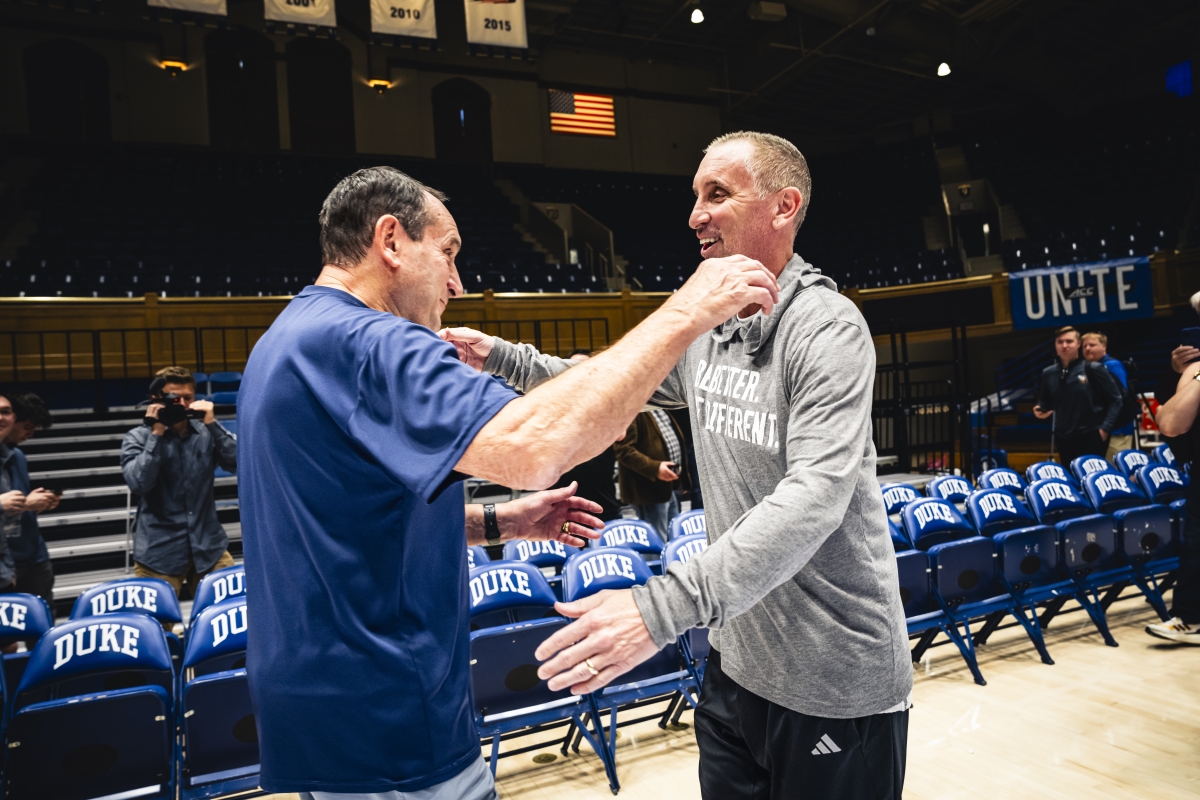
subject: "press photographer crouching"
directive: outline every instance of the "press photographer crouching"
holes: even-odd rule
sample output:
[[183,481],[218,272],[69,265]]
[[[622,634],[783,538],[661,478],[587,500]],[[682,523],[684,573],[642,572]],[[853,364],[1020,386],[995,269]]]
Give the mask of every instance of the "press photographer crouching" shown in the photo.
[[213,490],[215,467],[236,472],[236,437],[215,420],[213,403],[195,400],[195,381],[189,370],[175,365],[159,371],[151,385],[144,424],[127,432],[121,447],[121,467],[129,489],[140,496],[134,531],[135,575],[165,579],[181,597],[185,583],[193,592],[200,580],[212,570],[234,565],[228,550],[228,538],[218,519]]

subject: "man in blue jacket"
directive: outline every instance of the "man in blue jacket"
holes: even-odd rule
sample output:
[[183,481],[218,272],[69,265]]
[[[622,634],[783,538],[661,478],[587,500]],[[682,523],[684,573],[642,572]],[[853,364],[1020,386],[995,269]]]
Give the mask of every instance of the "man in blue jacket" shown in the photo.
[[[1107,354],[1107,336],[1099,332],[1090,332],[1082,336],[1082,352],[1086,361],[1103,365],[1120,385],[1121,390],[1127,393],[1129,389],[1127,372],[1124,363]],[[1116,454],[1123,450],[1133,448],[1134,420],[1119,428],[1113,430],[1108,440],[1106,459],[1112,463]]]

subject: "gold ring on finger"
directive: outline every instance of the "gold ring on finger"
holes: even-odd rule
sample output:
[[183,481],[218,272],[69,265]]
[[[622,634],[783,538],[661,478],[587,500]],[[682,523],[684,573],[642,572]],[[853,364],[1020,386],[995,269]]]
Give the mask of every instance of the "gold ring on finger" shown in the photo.
[[570,522],[565,520],[561,528],[561,532],[564,534],[569,534],[570,532],[569,528]]
[[597,676],[599,674],[599,670],[595,668],[590,658],[587,658],[583,663],[586,668],[593,676]]

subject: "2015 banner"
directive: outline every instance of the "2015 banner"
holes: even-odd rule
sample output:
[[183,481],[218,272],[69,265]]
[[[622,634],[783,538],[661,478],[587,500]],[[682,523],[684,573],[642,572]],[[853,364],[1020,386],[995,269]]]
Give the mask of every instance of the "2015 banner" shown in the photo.
[[528,48],[524,3],[524,0],[465,0],[467,39],[469,43],[474,44],[521,48]]
[[434,0],[371,0],[371,30],[375,33],[437,39]]
[[226,0],[147,0],[149,6],[222,16],[227,16],[227,7]]
[[318,26],[337,27],[334,0],[264,0],[265,18],[272,21]]
[[1134,257],[1107,261],[1034,269],[1009,273],[1013,329],[1020,329],[1085,325],[1153,316],[1154,310],[1151,271],[1148,257]]

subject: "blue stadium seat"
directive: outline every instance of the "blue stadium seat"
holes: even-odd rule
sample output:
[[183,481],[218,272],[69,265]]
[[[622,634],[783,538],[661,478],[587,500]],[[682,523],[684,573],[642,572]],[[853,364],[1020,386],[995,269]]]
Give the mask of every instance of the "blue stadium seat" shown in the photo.
[[1117,467],[1126,477],[1131,477],[1135,471],[1146,464],[1150,463],[1151,459],[1145,452],[1135,449],[1126,449],[1117,453],[1114,459]]
[[934,545],[974,536],[976,532],[954,505],[946,501],[934,498],[920,498],[906,505],[901,513],[903,530],[916,549],[927,550]]
[[240,384],[242,380],[242,376],[241,372],[227,371],[211,373],[207,381],[207,388],[209,393],[224,391],[235,391],[240,388]]
[[1154,459],[1161,463],[1175,467],[1176,461],[1175,455],[1168,444],[1161,444],[1152,450]]
[[978,487],[985,489],[1003,489],[1024,500],[1024,493],[1027,483],[1021,475],[1012,469],[1004,468],[995,468],[982,473],[977,480]]
[[[501,741],[539,732],[569,719],[571,726],[561,743],[563,755],[577,729],[601,759],[614,794],[617,788],[614,765],[599,722],[600,714],[593,694],[573,696],[569,687],[553,692],[537,674],[539,663],[534,653],[547,638],[571,622],[559,616],[535,621],[484,628],[470,633],[471,696],[477,728],[485,745],[490,745],[490,767],[494,777],[499,758],[540,749],[548,744],[537,744],[500,754]],[[503,562],[519,567],[528,580],[529,596],[517,591],[496,592],[480,600],[478,618],[499,616],[529,609],[532,597],[553,601],[553,594],[543,575],[533,565],[516,562]],[[515,608],[504,605],[510,600],[518,604]]]
[[238,391],[220,391],[214,392],[211,396],[212,402],[216,405],[236,405],[238,401]]
[[1054,479],[1075,485],[1075,480],[1063,466],[1054,461],[1043,461],[1032,464],[1027,468],[1025,476],[1028,484],[1047,479]]
[[561,571],[567,558],[581,550],[578,548],[555,541],[537,541],[511,540],[503,546],[503,559],[528,563],[538,568],[546,578],[556,596],[561,600]]
[[1077,485],[1081,485],[1087,476],[1097,472],[1116,471],[1112,465],[1102,457],[1093,455],[1086,455],[1075,458],[1070,465],[1070,471]]
[[183,645],[180,639],[170,628],[182,622],[182,614],[178,600],[172,587],[166,581],[155,578],[132,577],[113,580],[97,585],[86,591],[77,598],[70,616],[72,620],[112,613],[141,613],[149,615],[164,625],[171,654],[177,669],[183,654]]
[[965,503],[973,488],[969,482],[963,478],[951,475],[936,478],[926,485],[925,490],[927,496],[942,499],[952,503],[961,509]]
[[469,569],[473,569],[479,566],[489,563],[491,560],[483,546],[477,545],[467,546],[467,561]]
[[191,611],[191,620],[194,621],[208,606],[224,602],[233,598],[245,596],[245,570],[243,565],[236,565],[213,571],[202,579],[196,590]]
[[194,800],[252,791],[258,788],[260,765],[257,731],[246,678],[245,657],[248,624],[245,595],[240,595],[222,603],[210,605],[195,616],[184,657],[180,709],[182,740],[179,781],[181,800]]
[[917,637],[917,644],[910,650],[913,663],[919,662],[939,633],[943,633],[957,648],[973,674],[982,680],[973,651],[973,645],[963,638],[957,624],[946,614],[933,591],[929,556],[925,551],[909,550],[896,553],[900,595],[906,619],[906,627],[910,638]]
[[1027,505],[1041,524],[1052,525],[1065,520],[1094,514],[1095,510],[1071,484],[1055,479],[1045,479],[1031,484],[1025,489]]
[[672,540],[682,536],[706,532],[704,509],[697,509],[676,515],[669,523],[669,533]]
[[[711,650],[708,629],[696,627],[691,629],[680,637],[680,645],[684,656],[693,666],[702,685],[707,659]],[[685,563],[694,556],[704,551],[707,546],[707,534],[702,532],[673,538],[667,545],[664,555],[664,570],[674,563]],[[677,704],[671,722],[678,723],[679,717],[686,708],[687,703],[680,700]]]
[[1186,481],[1177,469],[1171,466],[1159,464],[1148,464],[1138,469],[1131,478],[1152,503],[1169,505],[1178,500],[1184,499],[1186,494]]
[[1124,476],[1116,472],[1090,475],[1083,481],[1082,488],[1085,495],[1097,512],[1110,514],[1120,509],[1145,505],[1147,500],[1144,494]]
[[661,538],[652,525],[641,520],[631,519],[618,519],[608,522],[602,530],[600,538],[589,542],[592,548],[607,547],[626,547],[639,553],[649,566],[654,574],[662,574],[662,556],[664,545]]
[[1007,530],[1035,525],[1036,521],[1032,513],[1010,493],[1001,489],[978,490],[967,499],[968,515],[977,532],[981,535],[990,537]]
[[909,503],[921,497],[912,485],[905,483],[889,483],[881,486],[886,512],[892,518],[897,521],[902,509]]
[[20,683],[33,647],[40,638],[53,627],[54,617],[52,609],[44,599],[38,596],[22,593],[9,593],[0,598],[0,648],[23,642],[29,648],[24,652],[7,653],[3,655],[3,668],[0,677],[0,728],[6,721],[8,708],[13,692]]
[[891,539],[894,549],[897,553],[913,549],[913,545],[898,525],[889,518],[888,523]]
[[166,800],[174,797],[174,670],[161,624],[146,614],[114,614],[70,621],[51,629],[36,643],[13,701],[13,714],[7,730],[7,797],[17,800],[28,798],[89,798],[115,795]]
[[[681,655],[686,650],[677,640],[646,661],[619,677],[620,684],[611,685],[593,693],[598,709],[609,711],[608,738],[608,752],[613,755],[613,779],[616,780],[615,763],[616,735],[618,727],[657,718],[661,727],[665,727],[667,715],[680,699],[695,708],[700,692],[700,681],[695,667]],[[569,559],[564,570],[564,598],[569,602],[581,599],[606,589],[623,589],[643,584],[652,576],[649,567],[637,552],[625,547],[601,547],[583,551]],[[670,701],[665,713],[618,722],[618,712],[622,707],[638,708],[660,699]]]
[[553,607],[557,599],[541,571],[531,563],[503,560],[498,560],[470,569],[468,581],[471,630],[507,625],[554,616]]

